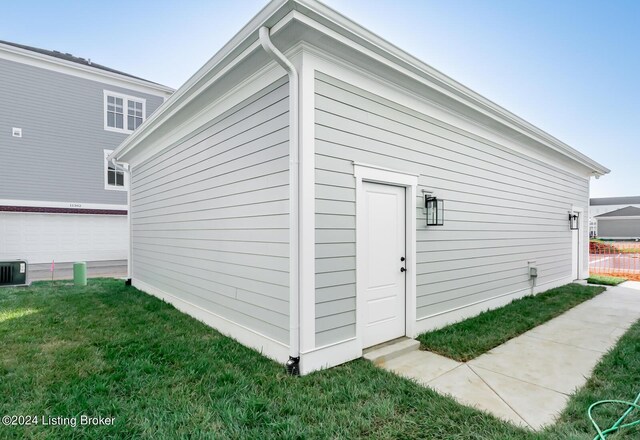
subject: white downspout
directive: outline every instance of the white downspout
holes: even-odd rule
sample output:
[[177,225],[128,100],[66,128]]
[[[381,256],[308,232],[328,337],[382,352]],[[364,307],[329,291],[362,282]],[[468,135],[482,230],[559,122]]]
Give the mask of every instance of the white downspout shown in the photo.
[[127,260],[127,284],[131,283],[132,275],[132,231],[131,224],[132,226],[131,217],[131,173],[129,164],[125,167],[121,164],[116,162],[114,158],[111,161],[115,169],[120,169],[124,171],[125,175],[125,185],[127,189],[127,221],[128,237]]
[[289,186],[290,208],[289,226],[290,230],[290,263],[289,267],[290,273],[290,357],[287,363],[288,372],[295,375],[299,375],[300,345],[300,313],[299,308],[300,282],[299,245],[301,237],[299,237],[299,123],[299,76],[294,66],[273,44],[270,38],[270,29],[264,26],[259,29],[259,41],[266,53],[285,69],[289,77],[289,132],[290,146],[289,150],[290,166]]

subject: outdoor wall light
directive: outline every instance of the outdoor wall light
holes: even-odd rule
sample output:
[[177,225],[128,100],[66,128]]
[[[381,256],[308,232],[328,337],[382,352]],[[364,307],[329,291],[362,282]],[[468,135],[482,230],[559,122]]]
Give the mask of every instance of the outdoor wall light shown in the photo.
[[425,194],[426,221],[427,226],[442,226],[444,223],[444,200],[440,199],[429,194]]
[[578,218],[579,220],[579,215],[576,213],[569,213],[569,217],[570,229],[573,230],[577,230],[579,229]]

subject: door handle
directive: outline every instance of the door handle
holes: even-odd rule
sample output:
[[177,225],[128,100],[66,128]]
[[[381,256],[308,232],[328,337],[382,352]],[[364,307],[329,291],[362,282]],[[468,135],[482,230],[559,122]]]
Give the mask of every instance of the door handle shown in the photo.
[[401,267],[400,270],[402,272],[406,272],[406,268],[405,267]]

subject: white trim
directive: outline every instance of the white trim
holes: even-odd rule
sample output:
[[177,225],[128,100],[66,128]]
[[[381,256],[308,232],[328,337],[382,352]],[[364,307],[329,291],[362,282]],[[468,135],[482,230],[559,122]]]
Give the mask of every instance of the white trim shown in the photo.
[[0,199],[0,206],[38,207],[47,208],[61,208],[84,209],[107,210],[127,210],[127,205],[105,204],[99,204],[75,202],[42,201],[24,200]]
[[164,97],[171,95],[175,91],[172,88],[162,85],[116,73],[107,71],[93,67],[84,65],[70,61],[60,59],[36,52],[0,43],[0,59],[3,59],[60,73],[82,78],[143,93]]
[[[141,125],[146,121],[146,100],[145,98],[133,96],[107,90],[103,90],[103,101],[104,123],[104,130],[126,134],[132,134],[136,129],[129,129],[128,124],[128,103],[129,101],[142,104],[142,121]],[[108,97],[119,98],[123,100],[123,129],[108,126],[107,110],[108,106]]]
[[538,293],[573,282],[571,275],[566,277],[549,281],[534,287],[533,292],[531,288],[529,287],[493,297],[424,317],[419,318],[416,323],[416,333],[414,337],[422,333],[444,327],[444,326],[476,316],[482,312],[504,306],[514,300],[529,295]]
[[315,68],[312,60],[303,51],[300,56],[295,59],[300,78],[299,124],[300,134],[299,180],[300,184],[299,193],[299,231],[300,241],[299,262],[300,272],[299,276],[300,290],[300,352],[306,352],[315,347],[315,321],[316,317],[315,294],[315,168]]
[[123,185],[122,187],[114,185],[109,185],[108,180],[108,166],[110,162],[108,159],[113,152],[113,150],[109,150],[105,149],[103,152],[103,159],[104,157],[103,167],[104,189],[111,191],[128,191],[128,183],[125,177],[125,172],[117,169],[114,171],[123,173]]
[[302,375],[308,374],[314,371],[333,367],[358,358],[362,356],[362,350],[360,341],[356,338],[351,338],[346,340],[334,343],[305,352],[301,352],[300,369]]
[[412,173],[375,165],[358,162],[353,161],[354,169],[354,174],[356,177],[361,176],[367,176],[367,180],[371,182],[373,178],[379,178],[381,183],[385,183],[385,178],[392,178],[397,179],[397,175],[408,176],[405,180],[407,183],[415,181],[410,178],[419,178],[419,173]]
[[413,338],[416,334],[416,248],[417,244],[416,227],[416,207],[418,176],[403,171],[387,169],[376,166],[370,166],[359,163],[354,163],[354,175],[356,179],[356,312],[356,339],[361,350],[363,346],[362,337],[364,318],[364,288],[365,284],[363,278],[365,260],[358,257],[364,255],[364,244],[366,240],[363,222],[365,218],[364,207],[362,201],[364,197],[363,181],[393,185],[405,187],[405,247],[406,251],[405,310],[405,334]]
[[257,350],[259,353],[276,361],[282,363],[288,358],[288,346],[271,338],[232,321],[171,294],[135,278],[131,280],[133,286],[145,292],[173,305],[182,312],[196,319],[217,330],[221,333],[233,339],[246,346]]

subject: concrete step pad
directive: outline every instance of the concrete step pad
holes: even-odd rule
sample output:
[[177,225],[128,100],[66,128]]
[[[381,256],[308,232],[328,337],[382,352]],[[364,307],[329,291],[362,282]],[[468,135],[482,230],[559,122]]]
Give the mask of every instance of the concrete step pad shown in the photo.
[[408,338],[403,338],[372,347],[364,352],[363,357],[377,365],[379,365],[390,360],[398,357],[402,355],[418,349],[420,345],[419,341]]

